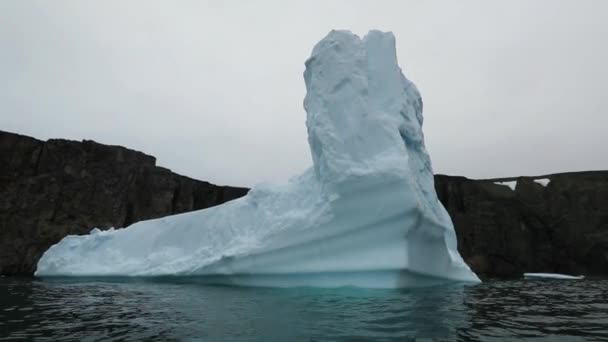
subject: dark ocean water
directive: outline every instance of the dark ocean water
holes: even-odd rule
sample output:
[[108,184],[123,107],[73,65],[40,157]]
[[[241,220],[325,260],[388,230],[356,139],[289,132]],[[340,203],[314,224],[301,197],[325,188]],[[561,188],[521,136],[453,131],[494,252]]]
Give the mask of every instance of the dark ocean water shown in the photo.
[[492,281],[473,286],[459,285],[400,291],[370,290],[347,288],[329,290],[308,288],[280,289],[207,286],[185,279],[179,281],[128,279],[101,280],[89,279],[62,279],[44,280],[0,277],[0,340],[136,341],[140,340],[185,341],[362,341],[366,340],[383,341],[608,341],[608,280],[556,281]]

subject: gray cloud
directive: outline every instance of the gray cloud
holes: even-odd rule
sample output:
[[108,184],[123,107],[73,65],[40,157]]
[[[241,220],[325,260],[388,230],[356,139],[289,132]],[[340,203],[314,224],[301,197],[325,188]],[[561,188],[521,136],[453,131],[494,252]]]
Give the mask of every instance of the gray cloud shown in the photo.
[[93,139],[104,143],[119,144],[157,156],[159,164],[189,176],[218,183],[244,185],[287,178],[310,165],[302,100],[304,96],[303,64],[314,44],[333,28],[348,28],[361,35],[371,28],[393,31],[397,38],[399,59],[406,75],[420,87],[425,104],[425,135],[436,172],[476,177],[491,177],[608,168],[608,139],[604,133],[608,123],[604,90],[607,80],[608,2],[599,0],[575,1],[417,1],[316,1],[296,2],[274,1],[128,1],[81,2],[77,1],[2,1],[0,9],[0,128],[42,138]]

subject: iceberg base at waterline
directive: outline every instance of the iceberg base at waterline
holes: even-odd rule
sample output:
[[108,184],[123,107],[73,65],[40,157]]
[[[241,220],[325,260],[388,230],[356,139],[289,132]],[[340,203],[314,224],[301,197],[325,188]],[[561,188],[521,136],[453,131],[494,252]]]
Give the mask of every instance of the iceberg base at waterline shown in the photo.
[[137,223],[127,228],[105,231],[94,230],[85,236],[68,236],[45,252],[38,264],[36,276],[196,276],[213,283],[260,286],[298,286],[396,288],[436,285],[448,282],[480,282],[457,252],[455,232],[450,218],[436,196],[430,159],[425,149],[422,131],[422,100],[414,84],[404,77],[397,63],[394,35],[372,30],[363,39],[347,31],[332,31],[314,47],[304,73],[307,92],[304,103],[307,114],[306,122],[313,164],[310,169],[282,184],[256,186],[244,197],[213,208]]

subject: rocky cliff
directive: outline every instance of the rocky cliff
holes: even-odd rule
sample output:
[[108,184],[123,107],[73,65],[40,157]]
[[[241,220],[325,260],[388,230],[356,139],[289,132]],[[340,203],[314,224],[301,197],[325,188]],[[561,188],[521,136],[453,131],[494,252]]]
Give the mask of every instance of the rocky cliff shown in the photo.
[[[438,196],[450,214],[456,228],[460,253],[478,275],[488,277],[516,277],[525,272],[550,272],[591,275],[608,275],[608,170],[557,174],[544,176],[486,180],[471,180],[466,178],[437,175],[434,180]],[[516,184],[513,191],[508,185],[495,184],[510,181],[512,186]],[[550,181],[546,186],[539,179],[546,179]]]
[[215,185],[181,176],[157,165],[154,157],[118,146],[109,146],[86,140],[81,142],[57,139],[42,141],[26,136],[0,131],[0,274],[10,275],[21,274],[32,274],[42,253],[66,235],[88,233],[92,227],[106,228],[113,227],[123,227],[138,221],[210,207],[243,196],[249,189]]
[[[53,139],[45,142],[21,135],[0,131],[0,274],[32,274],[39,258],[46,249],[66,235],[88,233],[91,228],[123,227],[138,221],[210,207],[243,196],[249,189],[215,185],[178,175],[165,168],[156,166],[154,157],[118,146],[109,146],[90,141],[81,142]],[[592,275],[608,275],[608,171],[554,174],[546,176],[483,180],[473,180],[462,177],[435,175],[436,192],[455,223],[460,253],[476,273],[483,277],[518,277],[524,272],[551,272]],[[516,182],[514,189],[496,182]],[[549,184],[543,185],[538,179],[549,179]]]

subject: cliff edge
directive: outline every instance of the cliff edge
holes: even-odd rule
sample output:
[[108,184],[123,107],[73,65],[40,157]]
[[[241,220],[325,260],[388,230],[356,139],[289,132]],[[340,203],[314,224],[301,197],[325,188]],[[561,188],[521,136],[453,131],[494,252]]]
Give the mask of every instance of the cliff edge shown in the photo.
[[438,196],[448,211],[456,228],[460,253],[477,274],[486,277],[519,277],[525,272],[545,272],[590,275],[608,275],[608,185],[608,171],[589,171],[556,174],[534,177],[524,177],[482,180],[473,180],[462,177],[435,175],[435,185]]
[[67,235],[88,233],[92,227],[106,228],[127,226],[134,222],[211,207],[242,196],[249,191],[245,188],[219,186],[185,177],[158,166],[154,157],[119,146],[104,145],[88,140],[82,142],[58,139],[43,141],[17,134],[0,131],[0,275],[32,275],[43,252]]

